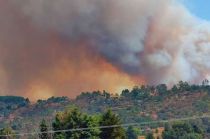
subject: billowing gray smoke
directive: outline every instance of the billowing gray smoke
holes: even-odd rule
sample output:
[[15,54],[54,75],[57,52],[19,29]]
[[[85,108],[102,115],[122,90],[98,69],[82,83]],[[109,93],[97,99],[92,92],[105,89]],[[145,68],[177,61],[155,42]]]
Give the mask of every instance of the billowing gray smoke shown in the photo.
[[209,24],[194,17],[183,7],[174,1],[166,0],[114,0],[116,1],[110,0],[86,0],[41,0],[37,1],[31,0],[19,0],[18,3],[25,14],[31,17],[34,22],[40,25],[45,29],[55,29],[71,39],[77,39],[82,36],[89,37],[93,42],[94,47],[109,61],[118,67],[130,74],[144,74],[150,83],[167,82],[175,82],[179,80],[195,81],[199,81],[207,76],[210,66],[209,57],[210,48],[209,43],[210,29]]
[[41,0],[37,1],[31,0],[19,0],[17,3],[23,11],[25,15],[31,17],[34,23],[38,24],[44,28],[42,29],[49,29],[56,30],[67,37],[69,39],[77,39],[83,37],[87,37],[92,40],[93,46],[96,49],[108,60],[125,71],[131,73],[138,74],[142,68],[142,67],[139,55],[144,49],[144,41],[148,27],[150,21],[160,9],[164,7],[166,0],[156,1],[134,0],[132,2],[127,0],[123,1],[104,0],[100,1],[96,0],[90,0],[86,1],[82,0]]
[[[3,16],[10,22],[15,22],[24,19],[24,22],[30,22],[31,27],[43,30],[30,36],[31,40],[24,40],[21,36],[26,36],[21,34],[17,38],[24,42],[32,41],[34,38],[41,44],[46,32],[54,33],[59,36],[65,41],[76,42],[82,39],[88,40],[87,48],[98,54],[108,62],[127,74],[134,76],[143,76],[149,84],[153,84],[166,82],[171,84],[180,80],[195,82],[199,82],[210,75],[210,27],[210,23],[197,18],[192,15],[179,3],[173,0],[14,0],[8,0],[6,10],[16,9],[12,12],[18,11],[20,17],[16,20],[14,16],[10,18]],[[33,44],[28,52],[29,56],[32,51],[37,51],[43,49],[42,53],[48,53],[49,47],[43,48]],[[41,67],[52,64],[57,59],[53,59],[43,62]],[[71,45],[63,48],[65,52],[69,52],[68,47],[78,47]],[[14,32],[18,34],[17,28],[16,26]],[[5,34],[0,34],[3,40]],[[13,72],[14,76],[18,76],[16,72]],[[8,26],[6,23],[0,27]],[[4,49],[0,44],[0,50]],[[18,77],[23,81],[25,80],[21,77]],[[13,24],[9,31],[13,31],[12,30]],[[35,34],[43,34],[40,36]],[[32,62],[37,61],[32,59]],[[34,33],[29,31],[27,32]]]

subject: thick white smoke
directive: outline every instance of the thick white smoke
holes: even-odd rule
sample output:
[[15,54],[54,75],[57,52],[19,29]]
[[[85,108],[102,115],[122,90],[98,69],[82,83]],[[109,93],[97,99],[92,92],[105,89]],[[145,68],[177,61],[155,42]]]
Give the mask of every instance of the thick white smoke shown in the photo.
[[171,0],[14,0],[16,1],[11,0],[10,3],[13,4],[22,11],[23,15],[31,19],[34,25],[41,27],[46,31],[57,31],[66,39],[72,41],[77,40],[82,37],[88,38],[93,43],[91,44],[92,48],[103,56],[108,61],[126,73],[134,75],[144,75],[150,84],[163,83],[173,83],[182,80],[194,82],[199,82],[210,75],[210,23],[197,18],[192,15],[178,2]]

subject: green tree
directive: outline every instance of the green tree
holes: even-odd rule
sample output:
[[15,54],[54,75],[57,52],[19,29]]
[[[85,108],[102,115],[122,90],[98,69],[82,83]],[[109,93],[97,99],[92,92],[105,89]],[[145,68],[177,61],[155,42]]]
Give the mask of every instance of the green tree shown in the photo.
[[198,125],[194,125],[187,123],[180,122],[173,124],[170,128],[166,128],[166,129],[163,133],[163,139],[202,139],[203,137],[203,133],[202,129],[197,126]]
[[130,139],[137,139],[140,134],[140,129],[136,128],[132,127],[134,126],[129,126],[126,132],[127,138]]
[[195,133],[190,133],[185,135],[181,137],[179,138],[181,139],[203,139],[203,136],[199,134]]
[[177,86],[178,85],[174,85],[171,89],[171,92],[175,93],[176,94],[177,94],[179,90]]
[[66,139],[65,135],[62,133],[60,134],[56,134],[58,135],[54,136],[54,139]]
[[168,95],[167,94],[168,92],[166,84],[161,84],[156,87],[156,88],[160,96]]
[[149,98],[149,93],[150,95],[148,88],[143,85],[141,87],[135,86],[134,87],[131,91],[131,93],[130,91],[132,99],[137,100],[141,100]]
[[121,124],[121,120],[118,115],[114,114],[111,110],[109,110],[103,114],[101,118],[100,125],[101,126],[111,126],[116,125],[118,127],[104,128],[101,129],[100,138],[103,139],[124,139],[126,138],[125,131],[123,128],[124,127],[118,126],[119,124],[120,125]]
[[126,89],[122,91],[121,96],[126,97],[130,97],[130,91],[127,89]]
[[209,85],[209,80],[208,79],[204,79],[202,82],[202,86],[206,86]]
[[7,128],[0,129],[0,139],[13,139],[16,137],[12,134],[14,134],[13,130],[11,128],[7,127]]
[[96,118],[93,116],[89,116],[79,111],[79,109],[74,107],[75,108],[70,108],[70,109],[64,112],[58,113],[55,118],[55,120],[53,123],[53,127],[54,131],[63,130],[67,130],[85,128],[90,128],[89,130],[77,131],[69,131],[64,133],[62,132],[57,132],[54,134],[54,138],[57,139],[63,139],[61,138],[70,139],[74,139],[93,138],[97,138],[99,135],[100,130],[92,127],[97,127],[98,125],[98,123],[97,118]]
[[40,124],[40,130],[41,134],[40,132],[39,137],[41,139],[49,139],[50,137],[48,133],[47,134],[48,130],[48,127],[46,121],[43,119]]
[[189,86],[188,82],[179,81],[178,86],[179,91],[183,92],[186,91],[190,91],[190,84]]
[[154,139],[154,137],[152,133],[148,133],[146,137],[146,139]]

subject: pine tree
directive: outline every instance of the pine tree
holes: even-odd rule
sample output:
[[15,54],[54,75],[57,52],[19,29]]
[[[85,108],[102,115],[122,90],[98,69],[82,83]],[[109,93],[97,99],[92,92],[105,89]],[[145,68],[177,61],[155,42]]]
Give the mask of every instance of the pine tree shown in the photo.
[[57,132],[54,134],[54,138],[57,139],[63,138],[72,139],[76,139],[97,138],[99,135],[99,129],[94,128],[92,127],[96,127],[98,126],[98,122],[96,118],[94,116],[90,116],[83,113],[78,109],[76,108],[71,108],[67,110],[67,111],[59,113],[56,115],[55,120],[53,123],[53,127],[54,131],[63,130],[75,129],[82,128],[91,128],[93,129],[88,130],[78,131],[71,131],[63,133],[59,132]]
[[40,124],[40,130],[41,134],[40,132],[39,137],[41,139],[50,139],[50,137],[48,133],[47,134],[48,130],[48,127],[45,120],[43,119]]
[[129,126],[126,132],[127,138],[130,139],[137,139],[138,137],[139,134],[140,136],[140,129],[136,128],[132,127],[134,126]]
[[[100,138],[103,139],[124,139],[126,138],[125,131],[123,128],[124,127],[119,126],[117,127],[107,128],[103,128],[101,129]],[[115,114],[111,112],[113,111],[109,110],[107,112],[103,114],[100,122],[100,126],[105,126],[120,125],[121,123],[121,119]]]

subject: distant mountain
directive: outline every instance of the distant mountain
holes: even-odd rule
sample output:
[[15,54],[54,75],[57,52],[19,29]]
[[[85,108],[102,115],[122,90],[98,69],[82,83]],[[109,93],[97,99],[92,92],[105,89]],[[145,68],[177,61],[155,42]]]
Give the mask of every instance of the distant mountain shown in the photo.
[[[82,111],[91,114],[99,114],[107,109],[111,109],[119,115],[125,123],[136,122],[141,122],[148,121],[169,119],[176,118],[181,118],[191,116],[206,114],[210,113],[210,86],[205,84],[201,85],[190,85],[186,82],[180,82],[169,89],[168,89],[166,85],[162,84],[155,86],[137,86],[130,90],[123,90],[121,95],[116,95],[110,94],[105,91],[102,92],[98,91],[82,93],[75,99],[70,99],[66,97],[52,97],[46,100],[39,100],[33,104],[30,103],[29,99],[17,96],[0,96],[0,127],[11,126],[15,130],[26,131],[30,131],[34,129],[30,127],[37,127],[42,119],[46,119],[50,124],[54,118],[56,113],[63,110],[72,105],[79,107]],[[207,118],[203,126],[210,129],[210,123]]]

